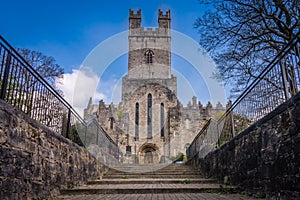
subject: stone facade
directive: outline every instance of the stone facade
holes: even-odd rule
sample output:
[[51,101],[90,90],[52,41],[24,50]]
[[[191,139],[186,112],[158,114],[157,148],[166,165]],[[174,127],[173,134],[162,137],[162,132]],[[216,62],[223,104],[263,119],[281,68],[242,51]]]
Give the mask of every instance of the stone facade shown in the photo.
[[291,99],[278,107],[273,111],[263,118],[238,135],[219,149],[208,154],[204,159],[200,159],[197,155],[189,161],[192,164],[200,170],[206,176],[218,178],[222,182],[237,185],[243,190],[259,196],[265,196],[272,199],[300,199],[300,92]]
[[72,187],[75,185],[84,183],[89,179],[95,178],[101,175],[106,169],[104,165],[100,163],[89,153],[81,147],[60,135],[52,131],[6,103],[0,99],[0,196],[2,200],[25,199],[40,199],[58,195],[61,188]]
[[224,111],[224,107],[219,104],[214,109],[210,103],[205,106],[198,102],[196,97],[193,97],[192,103],[185,107],[181,104],[177,98],[177,79],[171,72],[171,61],[170,10],[165,13],[158,11],[158,26],[156,29],[148,28],[145,30],[141,25],[141,9],[136,12],[130,10],[129,15],[129,32],[128,73],[122,78],[122,102],[118,105],[107,105],[101,100],[98,105],[93,105],[91,99],[84,113],[84,118],[96,117],[107,132],[117,143],[127,158],[126,162],[151,163],[165,162],[167,158],[175,157],[180,152],[185,152],[185,148],[200,130],[204,122],[218,112]]

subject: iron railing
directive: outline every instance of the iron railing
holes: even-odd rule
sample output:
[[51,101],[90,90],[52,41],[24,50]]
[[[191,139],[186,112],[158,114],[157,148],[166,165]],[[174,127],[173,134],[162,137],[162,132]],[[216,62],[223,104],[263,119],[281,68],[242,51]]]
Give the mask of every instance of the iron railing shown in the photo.
[[218,121],[210,121],[208,125],[203,127],[198,136],[193,141],[187,150],[187,155],[191,158],[197,154],[198,156],[202,158],[213,150],[221,146],[242,131],[269,113],[284,102],[300,91],[300,40],[299,42],[300,34],[299,32],[266,67],[235,101],[234,103],[230,103],[226,111]]
[[39,74],[35,70],[4,38],[0,35],[0,99],[3,100],[22,111],[31,118],[41,123],[56,132],[70,139],[76,143],[82,146],[88,147],[94,144],[98,146],[103,152],[117,159],[119,151],[117,145],[95,120],[87,123],[83,119],[63,97]]

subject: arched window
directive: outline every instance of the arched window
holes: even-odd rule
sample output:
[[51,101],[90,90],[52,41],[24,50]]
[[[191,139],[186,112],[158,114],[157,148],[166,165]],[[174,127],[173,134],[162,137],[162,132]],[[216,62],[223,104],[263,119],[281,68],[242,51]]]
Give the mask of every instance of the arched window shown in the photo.
[[185,128],[188,129],[190,128],[190,122],[189,118],[186,118],[185,121]]
[[161,137],[164,137],[164,122],[165,118],[164,113],[164,105],[165,104],[161,103],[160,108],[160,123]]
[[153,62],[153,58],[154,54],[153,51],[152,51],[148,49],[147,51],[146,49],[145,56],[145,60],[147,64],[152,64]]
[[147,112],[147,138],[150,139],[152,138],[152,95],[150,94],[148,94],[147,103],[148,104],[147,107],[148,107]]
[[135,108],[135,138],[138,139],[139,137],[139,103],[136,103]]
[[112,117],[110,117],[109,121],[110,119],[110,129],[113,129],[114,123],[114,118]]

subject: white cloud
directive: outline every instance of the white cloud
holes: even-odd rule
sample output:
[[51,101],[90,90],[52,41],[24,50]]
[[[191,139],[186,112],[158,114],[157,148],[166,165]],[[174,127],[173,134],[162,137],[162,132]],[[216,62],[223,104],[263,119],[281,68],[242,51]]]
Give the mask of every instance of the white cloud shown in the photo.
[[96,74],[88,72],[89,71],[76,70],[72,70],[72,73],[68,73],[64,74],[64,76],[62,80],[56,80],[56,85],[63,93],[64,97],[77,111],[81,116],[83,114],[83,110],[87,105],[90,97],[93,97],[94,101],[98,101],[102,99],[106,100],[106,96],[102,93],[96,91],[96,90],[99,80],[98,76]]

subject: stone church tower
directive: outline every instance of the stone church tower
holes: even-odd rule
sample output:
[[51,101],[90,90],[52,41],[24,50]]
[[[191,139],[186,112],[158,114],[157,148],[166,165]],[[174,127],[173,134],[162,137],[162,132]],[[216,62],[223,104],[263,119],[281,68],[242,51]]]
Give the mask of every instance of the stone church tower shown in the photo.
[[171,38],[170,33],[170,10],[164,14],[160,9],[158,12],[158,28],[155,29],[149,28],[145,30],[141,25],[141,9],[135,13],[130,9],[129,18],[129,38],[128,69],[128,74],[123,77],[122,82],[122,98],[123,106],[125,121],[128,127],[129,138],[133,138],[136,147],[135,151],[139,152],[139,161],[143,163],[152,162],[161,162],[161,155],[169,156],[168,144],[171,138],[168,137],[170,129],[170,126],[167,125],[170,117],[170,110],[178,108],[178,102],[176,97],[177,91],[177,84],[176,77],[171,74],[171,49],[170,42]]
[[111,104],[107,107],[101,99],[99,105],[92,105],[91,99],[84,113],[85,120],[95,115],[103,127],[118,144],[120,148],[125,155],[125,162],[145,164],[166,162],[166,159],[174,157],[180,152],[185,152],[184,146],[191,142],[200,129],[207,116],[212,114],[207,112],[200,102],[197,105],[196,97],[193,97],[193,104],[189,104],[188,107],[183,107],[177,98],[177,79],[171,72],[171,46],[170,23],[171,21],[170,10],[165,13],[158,9],[158,27],[154,29],[150,28],[145,29],[141,25],[141,10],[134,11],[130,9],[129,14],[129,32],[128,73],[122,78],[122,101],[118,106]]

